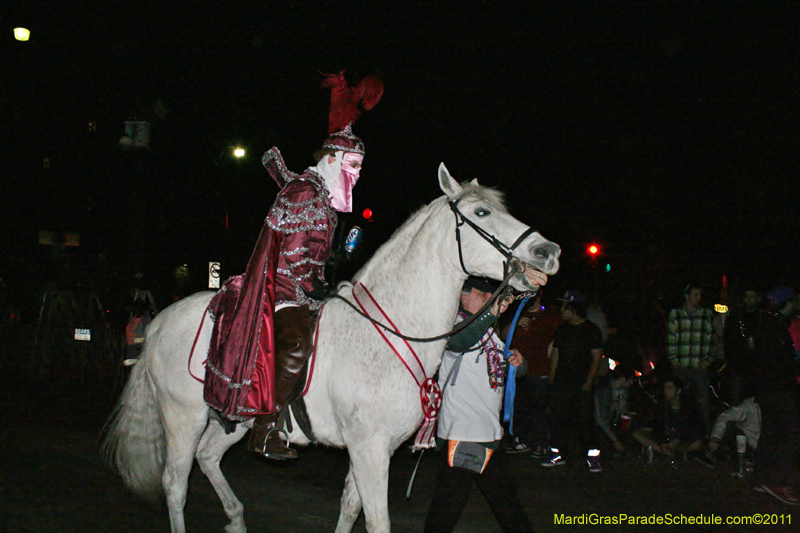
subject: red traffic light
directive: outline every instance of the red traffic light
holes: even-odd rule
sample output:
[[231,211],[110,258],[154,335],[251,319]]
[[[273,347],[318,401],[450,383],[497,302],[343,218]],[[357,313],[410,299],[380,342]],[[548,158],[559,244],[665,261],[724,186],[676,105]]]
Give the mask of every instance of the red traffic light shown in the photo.
[[593,256],[597,255],[600,251],[600,250],[599,246],[595,244],[592,244],[588,246],[588,253]]

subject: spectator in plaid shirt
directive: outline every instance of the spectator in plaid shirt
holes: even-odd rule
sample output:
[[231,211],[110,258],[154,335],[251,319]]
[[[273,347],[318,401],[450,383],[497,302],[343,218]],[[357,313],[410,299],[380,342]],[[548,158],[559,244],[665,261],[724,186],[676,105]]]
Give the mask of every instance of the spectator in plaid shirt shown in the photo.
[[685,304],[680,308],[671,310],[668,315],[667,344],[667,356],[672,366],[673,374],[681,378],[696,398],[707,435],[710,428],[709,409],[709,381],[707,369],[713,358],[712,338],[713,334],[711,311],[701,307],[702,295],[702,287],[696,284],[689,284],[684,291]]

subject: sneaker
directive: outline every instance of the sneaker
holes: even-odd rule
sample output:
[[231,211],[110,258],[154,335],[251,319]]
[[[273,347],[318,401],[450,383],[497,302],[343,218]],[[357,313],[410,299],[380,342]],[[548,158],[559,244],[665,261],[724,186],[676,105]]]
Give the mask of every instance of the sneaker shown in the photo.
[[531,448],[515,437],[513,443],[506,447],[505,449],[507,453],[521,453],[528,452]]
[[589,471],[595,473],[602,472],[602,468],[599,462],[599,456],[587,456],[587,463],[589,467]]
[[765,484],[754,486],[755,491],[768,494],[785,504],[795,506],[800,502],[797,497],[794,496],[790,487],[785,487],[769,486]]
[[552,467],[564,465],[566,462],[556,448],[551,450],[550,454],[541,462],[541,466],[546,467]]
[[531,451],[531,455],[536,458],[543,458],[547,456],[548,454],[546,450],[543,446],[534,446]]

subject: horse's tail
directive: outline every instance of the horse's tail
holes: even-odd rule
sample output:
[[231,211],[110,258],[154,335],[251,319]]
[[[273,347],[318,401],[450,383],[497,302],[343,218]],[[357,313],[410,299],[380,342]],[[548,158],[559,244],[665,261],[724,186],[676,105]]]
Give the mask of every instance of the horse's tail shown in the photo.
[[106,462],[120,474],[126,486],[139,496],[155,502],[163,492],[161,480],[165,465],[166,449],[166,438],[159,412],[154,385],[148,369],[148,359],[145,353],[134,366],[117,405],[106,424],[101,452]]

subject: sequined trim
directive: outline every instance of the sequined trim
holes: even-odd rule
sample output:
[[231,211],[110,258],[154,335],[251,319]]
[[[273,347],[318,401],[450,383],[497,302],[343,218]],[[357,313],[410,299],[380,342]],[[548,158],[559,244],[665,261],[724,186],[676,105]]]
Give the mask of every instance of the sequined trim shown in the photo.
[[211,370],[216,376],[225,381],[228,385],[228,389],[241,389],[243,386],[251,384],[251,380],[245,380],[244,382],[238,383],[233,382],[232,378],[224,374],[212,364],[208,361],[206,361],[206,368]]
[[289,270],[301,265],[310,264],[317,266],[324,266],[326,262],[312,259],[313,258],[306,258],[299,261],[291,263],[292,264],[288,265],[289,269],[287,270],[282,269],[278,269],[278,272],[285,274],[289,274]]
[[303,178],[311,182],[323,193],[326,198],[332,195],[329,190],[326,182],[322,175],[313,170],[309,168],[303,176]]
[[292,250],[280,251],[280,255],[283,256],[288,256],[295,255],[307,252],[310,250],[307,246],[302,246]]
[[361,147],[364,145],[360,143],[354,147],[328,143],[323,146],[323,148],[331,149],[337,151],[341,151],[355,153],[365,155],[365,151]]
[[[331,134],[323,144],[323,149],[331,149],[357,153],[364,155],[365,151],[363,142],[352,132],[351,125],[349,124],[340,131]],[[338,144],[337,138],[344,138],[352,142],[354,146],[347,146]]]
[[282,188],[284,187],[289,183],[299,177],[296,173],[289,171],[286,167],[282,156],[277,148],[274,147],[263,154],[262,159],[262,165],[269,170],[268,166],[271,161],[275,161],[275,165],[280,175],[283,182]]
[[331,208],[316,199],[308,200],[301,202],[291,202],[284,198],[279,197],[273,206],[265,222],[274,230],[286,234],[297,233],[310,230],[319,231],[325,230],[329,227],[328,220],[334,218],[334,214]]
[[303,275],[297,276],[292,275],[291,271],[286,269],[280,269],[276,269],[278,273],[291,278],[296,284],[299,281],[307,279],[311,277],[315,273],[312,271],[307,273]]

